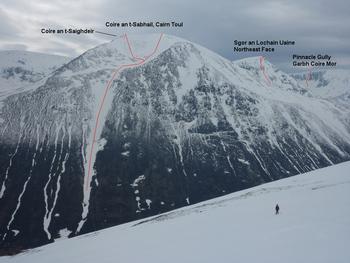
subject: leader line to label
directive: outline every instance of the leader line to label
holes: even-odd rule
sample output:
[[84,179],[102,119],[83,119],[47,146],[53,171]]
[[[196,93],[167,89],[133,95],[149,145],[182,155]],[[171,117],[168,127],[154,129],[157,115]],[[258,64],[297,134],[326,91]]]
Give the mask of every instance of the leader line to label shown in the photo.
[[96,33],[112,36],[117,37],[117,35],[103,32],[95,30],[95,34]]

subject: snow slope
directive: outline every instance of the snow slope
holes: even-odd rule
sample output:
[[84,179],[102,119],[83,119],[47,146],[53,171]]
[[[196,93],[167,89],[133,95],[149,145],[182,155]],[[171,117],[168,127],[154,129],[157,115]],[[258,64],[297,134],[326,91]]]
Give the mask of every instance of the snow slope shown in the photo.
[[[350,168],[350,161],[340,164],[255,187],[147,219],[126,224],[67,240],[62,239],[55,243],[36,249],[30,250],[17,256],[0,258],[0,262],[20,263],[59,262],[103,262],[224,262],[348,262],[350,255],[348,247],[350,240],[350,178],[348,172]],[[274,207],[277,201],[281,206],[280,215],[274,215]]]

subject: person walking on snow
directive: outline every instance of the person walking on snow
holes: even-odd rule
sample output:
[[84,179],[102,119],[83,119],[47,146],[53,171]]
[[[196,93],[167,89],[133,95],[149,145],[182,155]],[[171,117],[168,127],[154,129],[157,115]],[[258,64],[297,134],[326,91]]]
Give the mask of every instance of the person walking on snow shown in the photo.
[[275,213],[276,215],[279,214],[279,206],[280,205],[276,204],[275,209]]

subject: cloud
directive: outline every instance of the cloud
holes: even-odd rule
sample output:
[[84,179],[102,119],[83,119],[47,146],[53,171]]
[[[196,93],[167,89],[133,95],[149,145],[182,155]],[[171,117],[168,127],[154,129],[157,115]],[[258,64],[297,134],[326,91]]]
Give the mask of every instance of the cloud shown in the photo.
[[[47,52],[58,54],[62,54],[70,56],[75,56],[80,54],[86,50],[103,42],[103,40],[99,39],[95,36],[55,35],[45,35],[41,33],[41,28],[53,28],[53,29],[70,27],[75,28],[89,28],[95,26],[94,19],[96,16],[92,9],[93,9],[96,2],[87,0],[85,1],[65,1],[67,0],[49,2],[40,0],[30,2],[19,0],[9,1],[5,0],[0,3],[0,14],[3,22],[0,26],[0,32],[3,36],[0,41],[0,49],[6,49],[8,45],[14,45],[18,44],[27,46],[30,51]],[[89,4],[91,8],[88,8]]]
[[3,46],[4,50],[26,50],[29,48],[25,45],[19,44],[4,44]]
[[[163,32],[176,35],[193,41],[213,50],[231,60],[249,56],[264,55],[271,61],[286,70],[290,70],[290,58],[292,53],[305,53],[324,52],[341,58],[342,64],[347,63],[350,59],[349,31],[350,17],[348,13],[350,2],[343,0],[335,0],[331,1],[321,0],[308,1],[302,0],[289,1],[285,0],[209,0],[183,0],[171,1],[159,0],[141,1],[119,0],[78,0],[74,1],[66,0],[38,0],[34,1],[20,0],[2,0],[0,4],[0,14],[2,21],[0,28],[0,49],[5,49],[12,45],[21,45],[32,51],[45,52],[75,56],[90,48],[109,40],[111,38],[100,35],[77,36],[73,35],[42,35],[39,29],[50,27],[56,28],[63,27],[93,28],[115,34],[159,31],[159,29],[111,29],[105,27],[105,21],[117,21],[121,22],[138,21],[179,21],[184,22],[184,28],[176,29],[172,28],[162,29]],[[281,39],[296,40],[296,47],[278,48],[276,52],[271,54],[241,53],[233,53],[233,43],[234,39],[249,40]]]

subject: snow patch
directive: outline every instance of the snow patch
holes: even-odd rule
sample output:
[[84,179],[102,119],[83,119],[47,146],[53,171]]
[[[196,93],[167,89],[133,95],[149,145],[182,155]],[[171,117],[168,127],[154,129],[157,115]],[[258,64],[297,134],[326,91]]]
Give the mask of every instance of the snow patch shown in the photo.
[[238,157],[238,161],[239,161],[244,164],[249,165],[250,165],[249,161],[239,158]]
[[[63,228],[65,229],[61,229],[59,232],[59,238],[57,239],[67,239],[72,232],[73,231],[68,230],[68,228]],[[57,240],[56,238],[55,240]]]
[[130,153],[130,151],[126,151],[124,152],[123,152],[120,154],[126,157],[129,157]]
[[16,229],[15,229],[10,230],[14,233],[14,237],[16,237],[20,232],[20,231]]
[[153,202],[149,199],[146,199],[145,201],[148,207],[149,210],[151,207],[151,203]]
[[144,175],[140,175],[139,177],[135,179],[133,183],[130,185],[133,187],[138,187],[138,184],[144,180],[145,180],[145,176]]

